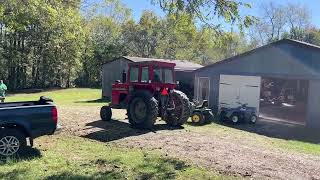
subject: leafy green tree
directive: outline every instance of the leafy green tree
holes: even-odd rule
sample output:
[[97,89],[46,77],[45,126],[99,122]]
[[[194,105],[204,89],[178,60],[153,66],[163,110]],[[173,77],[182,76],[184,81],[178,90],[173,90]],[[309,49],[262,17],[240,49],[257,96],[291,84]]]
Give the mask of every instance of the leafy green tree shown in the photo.
[[158,46],[159,37],[161,29],[160,22],[159,18],[152,12],[148,11],[145,11],[137,24],[132,20],[123,25],[122,30],[123,28],[123,35],[122,35],[125,42],[126,48],[128,49],[129,55],[132,55],[142,57],[154,57],[156,53],[156,49]]
[[78,8],[80,1],[67,1],[59,0],[55,1],[33,0],[28,1],[16,0],[5,0],[0,6],[1,11],[0,18],[0,34],[1,40],[0,44],[1,50],[2,74],[2,78],[6,80],[11,90],[22,88],[36,87],[71,86],[72,82],[76,75],[76,70],[79,63],[83,38],[82,37],[81,17]]
[[85,47],[82,53],[81,61],[82,67],[76,80],[76,84],[79,86],[94,87],[100,87],[101,83],[101,68],[104,63],[120,56],[125,55],[127,51],[124,46],[124,42],[122,34],[122,24],[128,21],[130,17],[130,10],[123,5],[119,0],[106,0],[104,2],[90,6],[87,11],[83,19],[83,23],[85,34]]
[[[70,87],[75,86],[100,87],[101,81],[101,70],[102,64],[123,55],[175,59],[184,59],[205,64],[211,63],[244,51],[247,47],[245,39],[241,34],[224,32],[216,26],[211,25],[215,18],[221,18],[230,23],[238,24],[241,28],[251,23],[251,18],[246,16],[242,17],[239,14],[239,8],[243,6],[250,7],[242,2],[219,0],[209,1],[199,0],[195,1],[179,0],[170,1],[164,0],[155,0],[168,14],[162,18],[149,11],[145,11],[138,22],[132,21],[131,10],[118,0],[107,0],[87,6],[79,0],[57,0],[53,1],[41,0],[2,0],[0,6],[0,78],[4,79],[11,90],[30,88]],[[311,39],[315,39],[317,33],[307,36]],[[209,12],[211,16],[203,16]]]
[[275,2],[270,2],[266,3],[262,3],[261,13],[259,17],[259,21],[255,25],[251,27],[250,36],[252,40],[261,46],[262,45],[279,40],[284,37],[299,40],[303,40],[305,35],[308,34],[308,30],[310,26],[310,16],[311,18],[310,12],[308,8],[300,4],[296,3],[288,3],[284,5],[273,3]]
[[248,15],[240,16],[240,7],[248,8],[252,8],[250,4],[235,0],[151,0],[154,4],[158,4],[164,11],[171,15],[173,15],[178,18],[182,16],[188,15],[192,19],[196,18],[205,24],[210,25],[216,30],[220,28],[220,24],[215,23],[217,19],[222,18],[225,22],[229,23],[236,24],[242,29],[245,27],[251,26],[255,21],[255,17]]

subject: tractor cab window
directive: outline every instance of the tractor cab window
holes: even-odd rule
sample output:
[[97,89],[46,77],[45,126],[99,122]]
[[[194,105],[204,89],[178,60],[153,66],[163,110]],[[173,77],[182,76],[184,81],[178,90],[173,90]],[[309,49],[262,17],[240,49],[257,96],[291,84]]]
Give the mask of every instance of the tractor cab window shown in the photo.
[[130,70],[130,82],[138,82],[138,78],[139,68],[137,67],[131,67]]
[[142,67],[141,76],[141,82],[146,83],[149,81],[149,68],[147,67]]
[[173,80],[173,71],[170,69],[164,69],[165,83],[172,83],[170,84],[174,83]]
[[156,82],[162,82],[162,70],[163,69],[158,68],[154,69],[154,74],[153,81]]

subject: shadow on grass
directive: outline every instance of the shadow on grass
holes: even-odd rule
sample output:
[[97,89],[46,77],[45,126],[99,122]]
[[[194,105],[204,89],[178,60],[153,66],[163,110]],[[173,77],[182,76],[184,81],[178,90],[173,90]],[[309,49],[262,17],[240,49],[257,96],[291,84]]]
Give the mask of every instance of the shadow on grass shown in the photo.
[[0,176],[1,178],[10,179],[21,179],[21,175],[28,173],[26,172],[28,171],[23,169],[23,170],[14,169],[14,170],[7,172],[0,172]]
[[99,120],[97,121],[91,122],[87,124],[86,123],[87,129],[93,128],[91,127],[103,129],[102,130],[93,132],[84,136],[86,138],[97,140],[104,142],[108,142],[132,136],[136,136],[144,134],[151,132],[156,133],[157,131],[164,130],[172,130],[181,129],[184,127],[172,127],[165,124],[156,124],[153,129],[137,129],[132,127],[129,123],[121,121],[116,120],[106,121]]
[[[182,161],[177,159],[159,157],[143,152],[143,160],[139,162],[131,164],[129,169],[127,163],[120,163],[125,160],[119,158],[114,160],[100,159],[100,158],[80,165],[83,170],[81,173],[84,173],[85,175],[74,172],[62,172],[58,174],[52,175],[44,179],[48,180],[63,179],[77,180],[78,179],[140,179],[144,180],[151,179],[175,179],[178,171],[183,171],[191,166]],[[94,166],[97,168],[99,172],[91,174],[86,174],[86,166],[91,168]]]
[[108,103],[111,101],[107,99],[95,99],[97,100],[93,100],[79,101],[74,102],[76,103]]
[[0,159],[0,166],[1,164],[12,163],[17,163],[23,161],[30,160],[42,157],[41,152],[37,149],[27,146],[23,153],[20,154],[13,157],[9,157],[3,158]]
[[183,171],[190,167],[191,166],[187,164],[183,161],[177,159],[167,158],[154,159],[147,156],[144,160],[143,164],[139,165],[134,169],[138,170],[136,179],[146,179],[144,180],[151,179],[175,179],[177,174],[177,171]]
[[105,172],[101,172],[90,175],[81,175],[75,174],[71,172],[65,172],[54,175],[49,176],[49,177],[43,179],[50,180],[59,180],[57,179],[66,180],[79,180],[79,179],[83,180],[100,179],[102,180],[107,179],[124,179],[121,173],[116,172],[112,171],[103,171]]
[[255,124],[250,124],[242,123],[235,125],[231,124],[233,123],[229,123],[223,122],[225,123],[215,121],[216,123],[227,126],[233,128],[249,132],[265,136],[275,138],[287,140],[293,140],[310,143],[316,144],[320,144],[320,137],[319,130],[315,129],[311,129],[304,126],[303,125],[295,124],[289,122],[277,121],[266,119],[260,118],[260,120]]

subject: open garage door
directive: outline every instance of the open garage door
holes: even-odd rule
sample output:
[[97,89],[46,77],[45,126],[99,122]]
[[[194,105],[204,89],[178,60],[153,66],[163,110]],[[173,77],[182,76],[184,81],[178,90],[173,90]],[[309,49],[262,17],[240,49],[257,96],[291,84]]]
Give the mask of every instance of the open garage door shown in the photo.
[[255,107],[257,110],[257,114],[259,114],[260,89],[261,81],[261,77],[255,76],[248,76],[228,75],[220,75],[219,96],[219,110],[221,106],[222,107],[226,107],[235,108],[239,106],[239,103],[245,104],[246,102],[248,105],[248,107]]
[[306,117],[307,111],[309,82],[308,80],[288,79],[274,78],[262,77],[261,93],[260,110],[260,116],[264,119],[275,121],[279,121],[288,123],[293,124],[305,125],[306,121]]

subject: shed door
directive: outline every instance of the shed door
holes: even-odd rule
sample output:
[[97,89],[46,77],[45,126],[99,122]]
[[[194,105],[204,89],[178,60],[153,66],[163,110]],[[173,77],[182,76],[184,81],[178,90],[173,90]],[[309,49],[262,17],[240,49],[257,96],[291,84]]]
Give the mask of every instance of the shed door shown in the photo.
[[203,101],[203,100],[207,100],[209,104],[209,100],[210,86],[210,79],[207,77],[199,77],[198,83],[199,82],[198,94],[197,98],[198,96],[198,100],[201,104]]
[[257,109],[257,113],[259,114],[260,89],[261,81],[261,77],[255,76],[248,76],[226,75],[220,75],[219,98],[219,108],[222,106],[227,107],[234,108],[239,106],[238,102],[242,103],[243,104],[247,103],[249,107],[256,107]]

